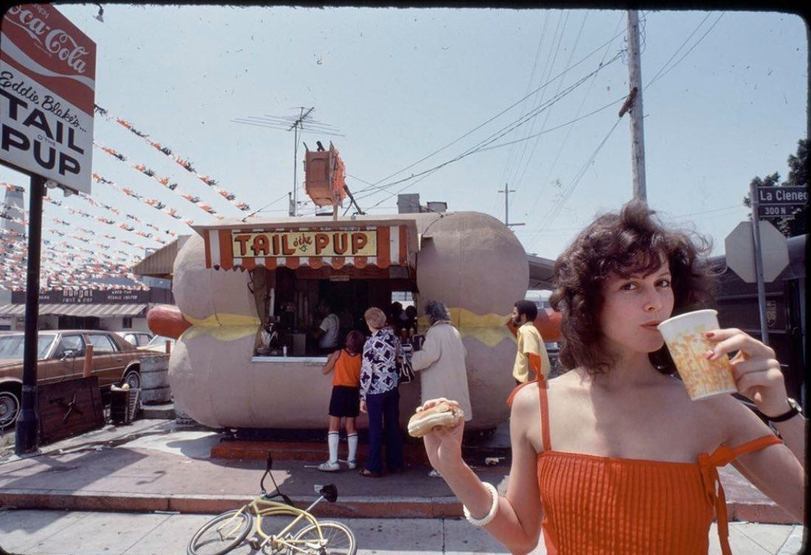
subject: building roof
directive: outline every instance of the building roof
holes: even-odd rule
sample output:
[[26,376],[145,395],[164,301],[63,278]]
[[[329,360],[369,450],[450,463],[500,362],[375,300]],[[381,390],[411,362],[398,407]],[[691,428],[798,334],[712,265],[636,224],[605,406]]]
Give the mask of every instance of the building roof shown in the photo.
[[175,240],[147,256],[142,260],[131,268],[132,272],[137,275],[168,279],[172,278],[174,261],[177,254],[190,236],[188,235],[181,235]]
[[[39,305],[39,316],[52,315],[86,317],[124,317],[139,316],[144,314],[148,304],[93,304],[89,303],[75,304],[56,304],[47,303]],[[26,304],[8,304],[0,306],[0,316],[17,316],[21,317],[25,315]]]

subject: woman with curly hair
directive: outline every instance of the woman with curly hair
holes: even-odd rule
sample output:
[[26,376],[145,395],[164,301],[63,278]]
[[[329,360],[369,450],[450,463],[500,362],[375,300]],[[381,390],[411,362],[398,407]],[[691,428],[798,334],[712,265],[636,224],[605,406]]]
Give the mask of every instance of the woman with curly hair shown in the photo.
[[642,201],[631,201],[618,213],[604,214],[580,234],[555,263],[555,289],[550,303],[563,314],[561,362],[569,370],[555,379],[534,381],[517,388],[511,397],[512,465],[504,497],[492,485],[481,482],[461,458],[462,423],[451,429],[438,429],[425,436],[426,451],[432,463],[464,505],[468,521],[487,530],[514,553],[525,553],[535,548],[542,530],[549,553],[586,555],[600,553],[645,554],[707,554],[711,521],[716,517],[723,554],[729,554],[726,506],[716,467],[731,463],[751,482],[800,522],[804,509],[804,419],[788,401],[783,375],[772,349],[738,329],[715,329],[704,334],[714,347],[705,356],[711,360],[734,352],[731,362],[738,392],[752,400],[783,439],[731,394],[694,401],[690,399],[665,348],[657,324],[674,315],[710,304],[713,280],[702,256],[708,249],[705,241],[665,228]]

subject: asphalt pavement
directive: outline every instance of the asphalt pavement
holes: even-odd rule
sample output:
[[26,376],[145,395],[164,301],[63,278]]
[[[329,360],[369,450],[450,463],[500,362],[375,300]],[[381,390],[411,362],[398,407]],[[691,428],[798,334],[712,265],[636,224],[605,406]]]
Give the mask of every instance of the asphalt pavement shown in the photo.
[[[0,511],[0,544],[8,553],[31,555],[183,555],[192,535],[211,515],[188,515],[173,513],[119,513],[13,510]],[[470,526],[465,520],[455,518],[419,519],[347,519],[338,519],[351,528],[358,542],[358,553],[362,555],[405,554],[409,555],[430,554],[509,553],[482,530]],[[734,555],[793,555],[802,551],[802,526],[774,525],[735,522],[730,527],[730,543]],[[721,555],[714,525],[710,535],[710,555]],[[245,544],[231,553],[237,555],[256,554]],[[539,555],[547,553],[541,544],[532,554]]]

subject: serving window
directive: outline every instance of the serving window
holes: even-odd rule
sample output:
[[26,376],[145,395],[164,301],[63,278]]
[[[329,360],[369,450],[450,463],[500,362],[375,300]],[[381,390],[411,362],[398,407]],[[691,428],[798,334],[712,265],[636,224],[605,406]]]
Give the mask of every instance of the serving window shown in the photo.
[[[416,281],[407,268],[396,266],[381,268],[370,266],[359,268],[348,266],[338,270],[328,267],[319,268],[301,267],[294,270],[286,267],[278,267],[274,269],[256,268],[251,273],[251,287],[257,303],[257,312],[264,325],[260,330],[255,345],[255,356],[288,357],[323,357],[330,351],[343,345],[348,331],[355,330],[370,333],[362,317],[366,309],[375,305],[388,313],[394,291],[416,291]],[[327,328],[337,320],[338,327],[336,344],[325,347],[319,343],[325,333],[319,331],[322,321],[329,316],[331,320]]]

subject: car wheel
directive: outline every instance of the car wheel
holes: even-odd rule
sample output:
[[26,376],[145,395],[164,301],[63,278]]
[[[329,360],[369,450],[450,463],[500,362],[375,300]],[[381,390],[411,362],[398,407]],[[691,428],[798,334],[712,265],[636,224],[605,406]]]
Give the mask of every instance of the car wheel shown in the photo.
[[19,414],[20,406],[19,396],[15,392],[8,390],[2,390],[0,393],[0,429],[3,429],[13,424],[16,420]]
[[141,389],[141,378],[139,370],[131,370],[126,373],[122,382],[124,384],[128,384],[131,389]]

